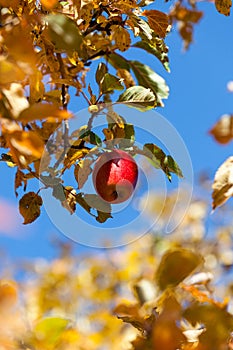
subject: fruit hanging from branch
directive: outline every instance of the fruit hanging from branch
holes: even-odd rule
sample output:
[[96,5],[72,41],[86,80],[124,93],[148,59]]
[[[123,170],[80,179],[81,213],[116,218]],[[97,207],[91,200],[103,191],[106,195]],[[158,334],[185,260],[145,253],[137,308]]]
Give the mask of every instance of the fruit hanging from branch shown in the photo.
[[138,167],[133,157],[126,152],[121,150],[116,149],[109,152],[106,152],[101,155],[95,164],[92,177],[94,186],[99,196],[104,200],[113,204],[121,203],[125,201],[130,198],[133,193],[137,183],[138,175]]

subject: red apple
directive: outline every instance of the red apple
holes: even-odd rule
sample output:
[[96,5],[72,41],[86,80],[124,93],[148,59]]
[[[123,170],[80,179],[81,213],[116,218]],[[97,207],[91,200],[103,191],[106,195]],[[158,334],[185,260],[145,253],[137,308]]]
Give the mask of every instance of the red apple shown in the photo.
[[115,150],[103,153],[99,158],[94,166],[92,178],[93,178],[93,183],[96,191],[102,199],[106,201],[114,204],[121,203],[127,200],[132,194],[135,188],[137,182],[138,174],[138,168],[136,163],[132,157],[127,152],[120,150]]

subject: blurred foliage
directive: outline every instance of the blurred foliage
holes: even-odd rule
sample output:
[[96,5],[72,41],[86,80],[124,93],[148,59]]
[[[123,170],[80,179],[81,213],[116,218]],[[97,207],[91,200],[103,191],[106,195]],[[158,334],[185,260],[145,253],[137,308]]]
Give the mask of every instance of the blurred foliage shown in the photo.
[[[82,254],[75,255],[71,244],[53,241],[58,253],[54,259],[36,258],[30,262],[24,261],[8,269],[4,269],[4,260],[1,261],[0,302],[0,345],[3,350],[25,349],[44,350],[100,349],[171,350],[180,349],[222,350],[232,349],[231,333],[233,329],[232,278],[233,255],[232,218],[226,226],[215,225],[206,238],[207,203],[203,200],[197,197],[191,204],[180,226],[176,228],[172,234],[164,237],[158,231],[145,235],[136,241],[121,248],[115,249],[96,250],[95,254],[86,255]],[[174,205],[175,197],[171,194],[167,199],[168,204],[161,216],[161,221],[167,217],[169,203]],[[160,199],[158,195],[151,197],[151,209],[156,212]],[[21,272],[21,278],[15,281],[14,274]],[[225,217],[230,213],[224,212]]]

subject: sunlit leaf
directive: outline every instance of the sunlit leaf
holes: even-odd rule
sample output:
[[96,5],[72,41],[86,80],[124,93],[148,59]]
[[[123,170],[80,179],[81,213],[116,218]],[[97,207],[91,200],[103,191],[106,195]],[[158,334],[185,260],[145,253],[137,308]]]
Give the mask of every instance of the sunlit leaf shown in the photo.
[[115,90],[123,90],[124,88],[122,84],[121,83],[120,79],[112,75],[113,74],[106,73],[103,78],[101,82],[101,92],[104,94],[109,92],[113,92]]
[[[32,74],[35,67],[36,61],[37,63],[37,58],[35,50],[34,50],[32,38],[30,32],[29,25],[26,20],[22,21],[18,25],[12,26],[10,30],[4,32],[4,42],[8,49],[10,56],[14,58],[17,63],[22,66],[23,70],[27,72],[28,74]],[[23,66],[22,64],[23,61]]]
[[100,84],[102,82],[105,75],[108,71],[107,66],[103,63],[102,62],[100,63],[99,64],[97,68],[95,76],[96,80],[97,83]]
[[[65,156],[64,163],[65,169],[68,168],[68,169],[79,160],[83,158],[89,153],[89,149],[85,148],[82,144],[76,146],[76,143],[74,143],[70,148],[67,153],[66,158]],[[77,143],[80,143],[80,140],[78,140]]]
[[131,67],[137,79],[139,84],[144,87],[147,88],[151,89],[157,98],[157,101],[158,105],[163,106],[162,98],[163,99],[167,99],[169,94],[169,89],[164,79],[156,73],[148,66],[138,61],[129,61]]
[[41,196],[40,196],[34,192],[28,192],[20,199],[19,204],[19,211],[22,216],[23,216],[24,220],[23,224],[27,224],[31,223],[37,219],[40,215],[41,210],[39,209],[42,205],[42,200]]
[[57,5],[58,1],[59,0],[41,0],[41,4],[47,9],[52,9]]
[[142,86],[134,86],[125,90],[125,92],[119,96],[118,102],[122,102],[132,107],[139,108],[137,109],[147,110],[152,108],[156,106],[156,98],[154,94],[149,88],[145,88]]
[[[151,40],[152,38],[152,32],[153,34],[152,28],[148,25],[149,24],[140,17],[133,14],[130,15],[130,20],[132,21],[134,33],[135,31],[135,27],[138,28],[138,34],[142,39]],[[128,24],[130,25],[130,21]]]
[[42,83],[43,77],[42,73],[38,70],[39,71],[35,71],[33,75],[30,76],[30,98],[29,100],[31,104],[37,102],[41,101],[43,98],[45,90],[44,85],[43,81]]
[[30,122],[37,120],[41,120],[50,118],[51,122],[53,118],[55,122],[55,119],[62,120],[71,117],[71,114],[67,111],[59,109],[56,105],[45,103],[34,103],[27,108],[22,111],[17,119],[25,123]]
[[117,71],[117,75],[123,82],[126,88],[127,88],[131,87],[135,85],[135,82],[131,74],[128,70],[124,69],[118,69]]
[[101,140],[99,136],[97,134],[90,130],[85,131],[87,132],[82,133],[80,137],[78,138],[83,139],[86,141],[84,142],[88,142],[94,145],[101,146],[102,141]]
[[113,38],[115,41],[116,45],[119,50],[123,52],[127,50],[130,47],[131,41],[129,32],[124,28],[120,26],[115,26],[113,29]]
[[25,76],[25,74],[17,65],[12,63],[7,60],[0,60],[0,74],[1,78],[0,85],[6,85],[14,82],[18,82],[23,80]]
[[175,173],[178,177],[183,177],[182,171],[181,170],[178,165],[175,161],[170,155],[166,155],[161,148],[154,144],[145,144],[143,147],[143,152],[138,149],[135,151],[146,156],[151,161],[152,165],[156,168],[160,168],[165,172],[170,182],[171,180],[171,173]]
[[162,291],[168,287],[176,286],[192,273],[198,266],[200,266],[203,261],[202,257],[199,254],[187,249],[177,248],[178,249],[173,249],[166,252],[163,256],[158,267],[156,274],[156,281]]
[[10,149],[12,157],[15,163],[21,166],[25,167],[33,161],[37,159],[41,158],[44,150],[44,144],[42,140],[35,131],[15,131],[8,134],[6,138],[8,146]]
[[212,194],[212,205],[213,211],[216,207],[220,206],[226,202],[233,194],[233,157],[229,157],[218,169],[215,175],[214,182],[212,186],[213,191]]
[[147,17],[150,27],[152,28],[157,35],[163,38],[164,38],[169,30],[169,19],[168,15],[163,12],[156,10],[147,10],[143,11],[142,15]]
[[167,47],[162,40],[162,38],[160,42],[157,38],[157,41],[156,46],[154,43],[150,43],[145,41],[139,41],[134,44],[133,47],[135,47],[143,49],[149,53],[155,56],[160,60],[164,67],[169,73],[170,71],[168,56],[168,49]]
[[29,104],[27,98],[25,97],[23,88],[21,84],[15,83],[13,83],[7,88],[2,89],[2,93],[3,93],[6,100],[3,99],[4,107],[10,112],[12,117],[17,119],[21,112],[27,108],[28,108]]
[[175,160],[169,155],[167,155],[164,160],[164,164],[168,172],[171,172],[176,174],[177,176],[182,178],[183,176],[182,172]]

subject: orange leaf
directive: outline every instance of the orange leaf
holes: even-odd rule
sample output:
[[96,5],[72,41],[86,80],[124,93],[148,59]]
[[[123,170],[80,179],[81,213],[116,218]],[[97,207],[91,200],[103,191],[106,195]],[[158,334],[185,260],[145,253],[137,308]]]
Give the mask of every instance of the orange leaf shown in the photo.
[[6,138],[7,145],[10,149],[10,151],[12,158],[16,164],[24,168],[29,164],[35,160],[40,159],[44,150],[44,143],[35,131],[28,131],[28,132],[21,130],[16,130],[7,134],[7,130],[4,130],[6,133],[5,139]]
[[230,9],[232,5],[232,0],[215,0],[215,5],[218,12],[226,16],[229,16],[230,14]]
[[58,2],[58,0],[41,0],[41,3],[45,8],[50,9],[54,8],[57,4]]
[[28,108],[21,112],[17,120],[21,121],[25,123],[31,122],[37,120],[41,120],[49,118],[62,120],[71,117],[71,115],[68,111],[62,110],[61,110],[55,105],[43,103],[36,103],[34,104],[33,104]]
[[156,34],[163,38],[165,37],[170,28],[169,23],[169,19],[168,15],[163,12],[156,10],[146,10],[144,11],[143,11],[142,15],[147,17],[150,26],[154,31]]

